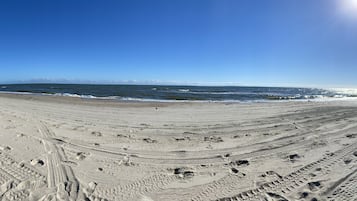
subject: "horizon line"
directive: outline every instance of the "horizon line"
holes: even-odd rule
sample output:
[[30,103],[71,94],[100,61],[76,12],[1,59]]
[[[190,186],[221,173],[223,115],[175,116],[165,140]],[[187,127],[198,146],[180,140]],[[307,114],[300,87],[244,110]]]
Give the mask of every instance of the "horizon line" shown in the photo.
[[57,80],[38,79],[34,80],[11,81],[1,82],[0,81],[0,85],[5,85],[28,84],[61,84],[65,85],[66,84],[99,85],[133,85],[156,86],[186,86],[209,87],[265,87],[288,88],[318,88],[322,89],[339,88],[357,88],[357,87],[345,86],[321,86],[305,85],[292,84],[294,85],[289,84],[283,85],[285,84],[269,84],[265,85],[255,84],[246,84],[231,82],[191,82],[169,81],[139,81],[135,80],[121,81],[104,81],[82,80],[67,80],[63,79]]

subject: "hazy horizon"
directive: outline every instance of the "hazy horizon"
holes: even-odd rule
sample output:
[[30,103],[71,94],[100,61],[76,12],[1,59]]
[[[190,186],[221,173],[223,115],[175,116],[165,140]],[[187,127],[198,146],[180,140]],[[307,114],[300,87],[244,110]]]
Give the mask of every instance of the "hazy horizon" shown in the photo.
[[0,82],[0,85],[27,84],[69,84],[92,85],[146,85],[151,86],[149,85],[156,86],[185,86],[220,87],[271,87],[294,88],[310,88],[331,89],[335,88],[346,89],[357,89],[357,87],[353,86],[326,85],[325,86],[313,85],[296,85],[272,84],[260,85],[237,83],[230,82],[218,83],[214,83],[186,82],[164,81],[137,81],[133,80],[117,81],[105,81],[83,80],[68,80],[62,79],[54,80],[38,79],[33,80],[27,80],[7,82]]

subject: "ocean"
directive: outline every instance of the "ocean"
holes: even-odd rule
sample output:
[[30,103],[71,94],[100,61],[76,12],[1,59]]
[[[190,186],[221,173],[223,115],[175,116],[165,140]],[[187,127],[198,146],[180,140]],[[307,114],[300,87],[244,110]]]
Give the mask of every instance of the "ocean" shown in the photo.
[[127,101],[133,100],[134,101],[209,101],[246,102],[269,101],[296,100],[322,100],[348,98],[356,97],[356,95],[332,90],[313,88],[299,88],[277,87],[251,87],[229,86],[221,86],[217,87],[209,86],[175,86],[153,85],[103,85],[81,84],[12,84],[8,85],[0,85],[0,92],[5,93],[17,93],[59,96],[70,96],[82,98],[112,99],[116,100]]

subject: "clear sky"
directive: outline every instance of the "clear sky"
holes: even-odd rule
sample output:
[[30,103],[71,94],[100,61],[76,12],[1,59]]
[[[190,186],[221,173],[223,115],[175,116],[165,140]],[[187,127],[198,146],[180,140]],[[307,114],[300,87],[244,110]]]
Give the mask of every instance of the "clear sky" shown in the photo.
[[156,82],[223,84],[231,83],[243,85],[330,86],[342,86],[357,87],[357,0],[177,0],[21,0],[0,0],[0,82],[33,81],[42,79],[52,81],[66,80],[73,81],[119,82],[128,80]]

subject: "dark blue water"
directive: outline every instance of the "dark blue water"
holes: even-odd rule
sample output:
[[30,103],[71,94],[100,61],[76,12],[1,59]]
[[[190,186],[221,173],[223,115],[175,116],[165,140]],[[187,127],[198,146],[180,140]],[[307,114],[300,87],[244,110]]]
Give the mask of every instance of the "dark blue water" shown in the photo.
[[104,98],[122,100],[161,100],[178,101],[182,100],[189,101],[252,101],[277,100],[294,100],[344,97],[349,95],[322,89],[306,88],[291,88],[269,87],[237,87],[233,86],[225,87],[195,86],[168,86],[146,85],[95,85],[73,84],[15,84],[13,85],[0,85],[0,91],[22,93],[32,93],[44,95],[69,96],[75,96],[83,98]]

